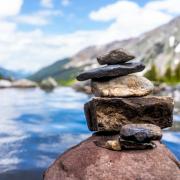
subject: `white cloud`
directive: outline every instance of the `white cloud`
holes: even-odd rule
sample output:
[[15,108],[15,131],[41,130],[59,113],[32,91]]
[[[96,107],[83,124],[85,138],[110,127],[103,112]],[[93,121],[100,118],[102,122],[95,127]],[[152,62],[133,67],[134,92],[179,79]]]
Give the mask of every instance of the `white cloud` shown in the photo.
[[70,0],[61,0],[62,5],[64,6],[68,6],[70,4]]
[[[80,30],[73,33],[60,35],[46,34],[41,30],[37,29],[31,32],[22,32],[16,29],[16,24],[7,24],[4,21],[4,30],[0,25],[0,31],[5,32],[5,28],[9,29],[9,34],[4,33],[0,33],[0,64],[8,68],[16,70],[18,69],[31,70],[36,70],[41,67],[51,63],[56,60],[60,59],[67,56],[70,56],[87,46],[96,44],[97,45],[107,43],[113,41],[136,36],[144,32],[152,29],[162,24],[167,22],[180,13],[180,9],[176,8],[179,4],[179,2],[174,0],[164,0],[160,1],[152,1],[141,8],[137,3],[130,1],[118,1],[110,5],[107,5],[97,10],[90,13],[90,17],[93,21],[108,22],[112,23],[105,29],[101,30]],[[49,17],[46,10],[47,15],[37,16],[44,18],[35,21],[36,17],[29,15],[31,18],[27,17],[18,21],[34,24],[45,24],[49,23],[45,20],[52,16],[49,10]],[[177,4],[173,4],[174,8],[171,6],[166,6],[171,1]],[[18,17],[22,17],[22,15]]]
[[0,35],[0,55],[4,59],[0,58],[0,64],[3,64],[5,67],[16,70],[20,69],[29,70],[36,70],[41,67],[53,62],[54,61],[64,57],[73,55],[74,53],[78,51],[83,47],[87,45],[84,41],[88,34],[85,32],[77,32],[72,34],[64,35],[45,35],[42,31],[38,29],[28,33],[22,32],[15,32],[5,38]]
[[[104,7],[103,7],[96,11],[91,12],[90,14],[90,18],[95,21],[104,21],[104,22],[112,20],[113,22],[106,30],[107,37],[108,35],[111,40],[112,37],[112,40],[116,38],[121,39],[136,36],[144,32],[152,29],[162,24],[167,22],[174,17],[173,16],[173,15],[166,12],[160,11],[159,9],[157,10],[148,7],[153,5],[153,3],[156,4],[156,1],[152,2],[143,7],[141,7],[137,4],[135,2],[129,1],[119,1],[115,3]],[[179,12],[180,14],[180,9]]]
[[4,34],[5,37],[5,34],[8,34],[14,31],[15,31],[16,27],[16,24],[14,23],[9,22],[1,20],[0,23],[0,34]]
[[44,7],[49,8],[53,8],[53,0],[41,0],[41,5]]
[[108,5],[99,9],[99,10],[91,12],[90,15],[90,17],[92,20],[107,21],[114,19],[115,19],[121,15],[125,16],[126,15],[130,16],[127,14],[133,15],[131,14],[135,12],[138,13],[139,11],[139,7],[136,3],[129,1],[119,1],[113,4]]
[[23,3],[23,0],[12,0],[14,1],[10,0],[0,0],[0,18],[11,16],[19,14],[20,11]]
[[149,2],[145,7],[149,9],[156,10],[166,11],[167,13],[178,14],[180,13],[180,1],[178,0],[157,0],[155,1]]
[[134,19],[134,18],[135,17],[130,15],[145,15],[142,13],[150,12],[154,12],[165,15],[173,15],[180,14],[180,1],[178,0],[161,0],[151,1],[148,3],[143,7],[141,7],[136,3],[132,1],[125,0],[123,1],[117,1],[117,2],[106,6],[99,9],[99,10],[91,12],[90,17],[90,18],[94,20],[107,21],[114,19],[121,18],[126,18],[126,14],[129,18],[129,16]]
[[58,16],[62,15],[62,12],[61,11],[53,10],[40,10],[42,11],[38,11],[38,12],[27,15],[22,15],[15,17],[15,21],[18,23],[28,24],[32,25],[43,26],[49,24],[52,17],[56,16],[60,15]]
[[[8,39],[9,34],[13,33],[16,29],[17,24],[13,22],[7,21],[6,18],[11,17],[12,17],[19,14],[21,10],[21,8],[23,4],[23,0],[0,0],[0,33],[2,37],[0,39],[6,39],[6,38]],[[3,56],[1,55],[0,55],[1,58]]]

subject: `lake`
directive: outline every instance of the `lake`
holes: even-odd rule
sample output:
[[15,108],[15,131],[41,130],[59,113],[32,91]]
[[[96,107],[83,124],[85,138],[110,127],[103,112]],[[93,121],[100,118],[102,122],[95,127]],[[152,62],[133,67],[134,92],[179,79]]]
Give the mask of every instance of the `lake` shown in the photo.
[[[41,179],[43,171],[63,152],[69,148],[90,136],[91,134],[87,127],[83,110],[83,104],[88,101],[89,97],[85,94],[76,92],[70,88],[58,88],[51,92],[47,92],[43,91],[38,88],[33,89],[0,89],[0,101],[1,99],[0,108],[0,180],[18,180],[22,179],[31,180]],[[163,141],[179,160],[180,158],[180,117],[179,108],[176,106],[174,117],[175,123],[173,128],[164,131]],[[178,105],[179,92],[175,97]]]

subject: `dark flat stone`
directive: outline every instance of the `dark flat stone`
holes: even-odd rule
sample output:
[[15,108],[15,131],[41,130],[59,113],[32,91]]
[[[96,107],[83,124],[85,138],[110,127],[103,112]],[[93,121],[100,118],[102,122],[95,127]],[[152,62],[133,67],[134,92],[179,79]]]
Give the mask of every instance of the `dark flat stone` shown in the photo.
[[139,150],[152,149],[156,147],[156,145],[152,142],[144,143],[140,143],[132,141],[128,141],[121,139],[120,138],[120,142],[122,149],[127,150]]
[[97,57],[98,63],[102,65],[107,64],[111,65],[115,64],[119,64],[127,62],[135,58],[136,57],[125,50],[123,49],[117,49],[112,51],[111,51],[108,53],[104,55]]
[[147,97],[125,98],[101,98],[97,97],[86,103],[84,108],[88,126],[91,131],[120,131],[123,125],[130,124],[153,124],[163,128],[171,127],[173,120],[173,105],[174,107],[173,98],[169,97],[145,96]]
[[151,124],[127,124],[121,128],[120,134],[123,139],[132,141],[141,142],[150,142],[152,140],[160,140],[162,137],[162,132],[161,128],[155,125]]
[[152,149],[156,147],[156,144],[152,142],[144,143],[140,143],[132,141],[129,141],[121,139],[116,139],[118,140],[109,140],[105,142],[104,141],[100,142],[102,141],[94,141],[94,142],[96,145],[97,146],[111,150],[117,151],[126,150],[139,150]]
[[115,77],[127,75],[132,73],[139,72],[145,69],[145,65],[141,63],[125,63],[127,64],[115,65],[110,65],[94,69],[93,69],[89,71],[84,72],[80,74],[76,77],[78,79],[76,80],[82,81],[90,79],[95,79]]

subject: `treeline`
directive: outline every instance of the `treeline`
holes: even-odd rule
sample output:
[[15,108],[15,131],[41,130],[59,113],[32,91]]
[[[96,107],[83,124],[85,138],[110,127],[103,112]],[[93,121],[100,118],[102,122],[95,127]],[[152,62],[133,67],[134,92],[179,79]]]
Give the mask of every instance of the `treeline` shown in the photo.
[[145,73],[145,77],[146,77],[152,81],[159,82],[163,82],[171,84],[175,84],[180,82],[180,62],[176,67],[175,69],[172,69],[171,66],[168,66],[164,74],[165,75],[160,75],[158,72],[158,70],[155,64],[152,64],[151,69]]
[[13,77],[9,76],[4,76],[4,75],[0,73],[0,80],[6,80],[13,81],[15,79]]

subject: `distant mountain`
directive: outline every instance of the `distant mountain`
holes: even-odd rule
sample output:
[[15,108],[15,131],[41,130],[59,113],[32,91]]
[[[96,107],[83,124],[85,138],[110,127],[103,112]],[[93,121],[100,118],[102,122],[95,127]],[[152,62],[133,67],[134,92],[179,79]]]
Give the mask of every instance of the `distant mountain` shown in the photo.
[[14,78],[16,79],[20,79],[29,77],[32,73],[30,72],[25,71],[21,70],[17,71],[14,71]]
[[26,77],[30,75],[30,74],[27,73],[23,71],[13,71],[0,67],[0,78],[7,79],[18,79]]
[[99,66],[96,61],[96,57],[109,51],[118,48],[124,48],[136,55],[137,59],[145,63],[147,67],[146,70],[151,67],[152,63],[156,65],[160,73],[163,74],[168,66],[170,66],[173,68],[179,63],[180,57],[180,17],[177,17],[168,23],[157,28],[153,30],[143,34],[137,38],[133,38],[121,41],[117,41],[101,46],[93,46],[86,48],[78,53],[73,57],[58,61],[50,66],[44,68],[33,75],[30,79],[36,80],[40,80],[46,77],[51,76],[57,79],[64,80],[74,78],[77,72],[97,67]]
[[8,70],[4,68],[0,67],[0,78],[8,79],[15,78],[13,77],[17,75],[12,71]]
[[66,80],[73,79],[75,74],[77,74],[79,70],[82,70],[82,68],[71,67],[67,68],[66,67],[67,64],[70,63],[71,59],[69,58],[65,58],[67,59],[60,60],[49,66],[43,68],[34,74],[28,77],[29,79],[37,81],[41,81],[41,80],[51,76],[57,80]]

